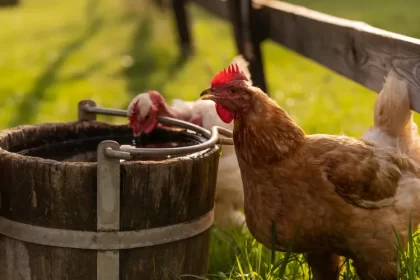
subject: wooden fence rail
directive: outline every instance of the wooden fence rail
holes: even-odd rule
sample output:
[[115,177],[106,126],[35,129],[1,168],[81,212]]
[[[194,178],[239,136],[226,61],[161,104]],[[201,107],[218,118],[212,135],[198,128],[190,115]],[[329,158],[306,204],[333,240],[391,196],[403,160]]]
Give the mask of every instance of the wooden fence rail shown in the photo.
[[[376,28],[362,22],[343,19],[318,12],[299,6],[275,0],[189,0],[215,15],[232,23],[234,36],[238,52],[250,61],[250,70],[257,86],[267,91],[261,56],[260,43],[267,39],[274,41],[329,68],[334,71],[378,93],[382,88],[385,77],[391,69],[408,81],[412,107],[415,111],[420,112],[420,40]],[[175,12],[179,35],[190,33],[188,24],[179,24],[179,22],[187,22],[187,12],[183,13]],[[192,49],[191,37],[187,37],[188,42],[181,38],[181,48]],[[180,5],[185,12],[186,0],[173,0],[174,4]]]

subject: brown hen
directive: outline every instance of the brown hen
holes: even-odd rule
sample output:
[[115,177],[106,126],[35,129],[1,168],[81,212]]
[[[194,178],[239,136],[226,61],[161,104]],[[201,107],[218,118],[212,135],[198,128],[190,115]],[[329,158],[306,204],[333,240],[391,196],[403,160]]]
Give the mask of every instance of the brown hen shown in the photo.
[[202,99],[215,101],[219,117],[226,122],[234,121],[233,138],[244,187],[246,221],[251,234],[267,247],[271,247],[273,222],[275,225],[275,242],[277,250],[284,251],[298,231],[293,250],[297,252],[308,252],[308,262],[316,279],[338,279],[339,255],[352,258],[360,279],[396,279],[397,272],[396,259],[396,239],[393,228],[399,233],[405,245],[407,241],[410,215],[414,226],[420,224],[420,169],[415,162],[399,149],[362,139],[331,135],[306,135],[281,107],[258,88],[252,86],[235,64],[213,77],[210,88],[201,93]]

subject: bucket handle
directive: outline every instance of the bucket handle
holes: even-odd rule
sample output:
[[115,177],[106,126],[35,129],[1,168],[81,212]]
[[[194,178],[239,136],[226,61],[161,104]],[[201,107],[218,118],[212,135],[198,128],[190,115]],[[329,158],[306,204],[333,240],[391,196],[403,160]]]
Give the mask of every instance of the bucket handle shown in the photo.
[[[121,146],[119,150],[114,150],[109,147],[105,151],[108,157],[123,159],[130,159],[132,155],[183,155],[201,151],[206,149],[211,148],[217,144],[228,145],[233,145],[232,133],[230,130],[217,126],[212,127],[211,131],[197,125],[181,120],[163,116],[156,116],[157,121],[163,124],[174,126],[190,130],[202,135],[208,139],[206,142],[191,146],[182,147],[166,148],[154,149],[156,148],[132,148]],[[83,100],[79,102],[79,121],[88,120],[95,120],[97,114],[127,117],[127,110],[114,109],[97,106],[95,102],[91,100]],[[228,138],[220,137],[222,135]]]

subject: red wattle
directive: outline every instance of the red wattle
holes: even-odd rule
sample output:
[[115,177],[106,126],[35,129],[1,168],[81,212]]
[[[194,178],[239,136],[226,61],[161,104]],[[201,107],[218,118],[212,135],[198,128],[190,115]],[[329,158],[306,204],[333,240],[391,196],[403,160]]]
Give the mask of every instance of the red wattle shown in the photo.
[[231,123],[234,118],[234,114],[222,106],[218,104],[215,104],[216,111],[221,120],[226,123]]

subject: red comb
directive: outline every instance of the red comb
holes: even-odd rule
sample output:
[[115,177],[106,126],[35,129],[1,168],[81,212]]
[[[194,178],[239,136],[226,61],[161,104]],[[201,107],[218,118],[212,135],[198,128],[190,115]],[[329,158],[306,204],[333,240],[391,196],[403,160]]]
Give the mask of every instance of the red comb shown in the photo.
[[228,70],[224,69],[217,74],[215,75],[211,81],[211,86],[220,85],[233,80],[239,75],[240,75],[240,79],[247,80],[248,80],[246,76],[240,70],[238,65],[236,64],[233,64],[229,65]]

